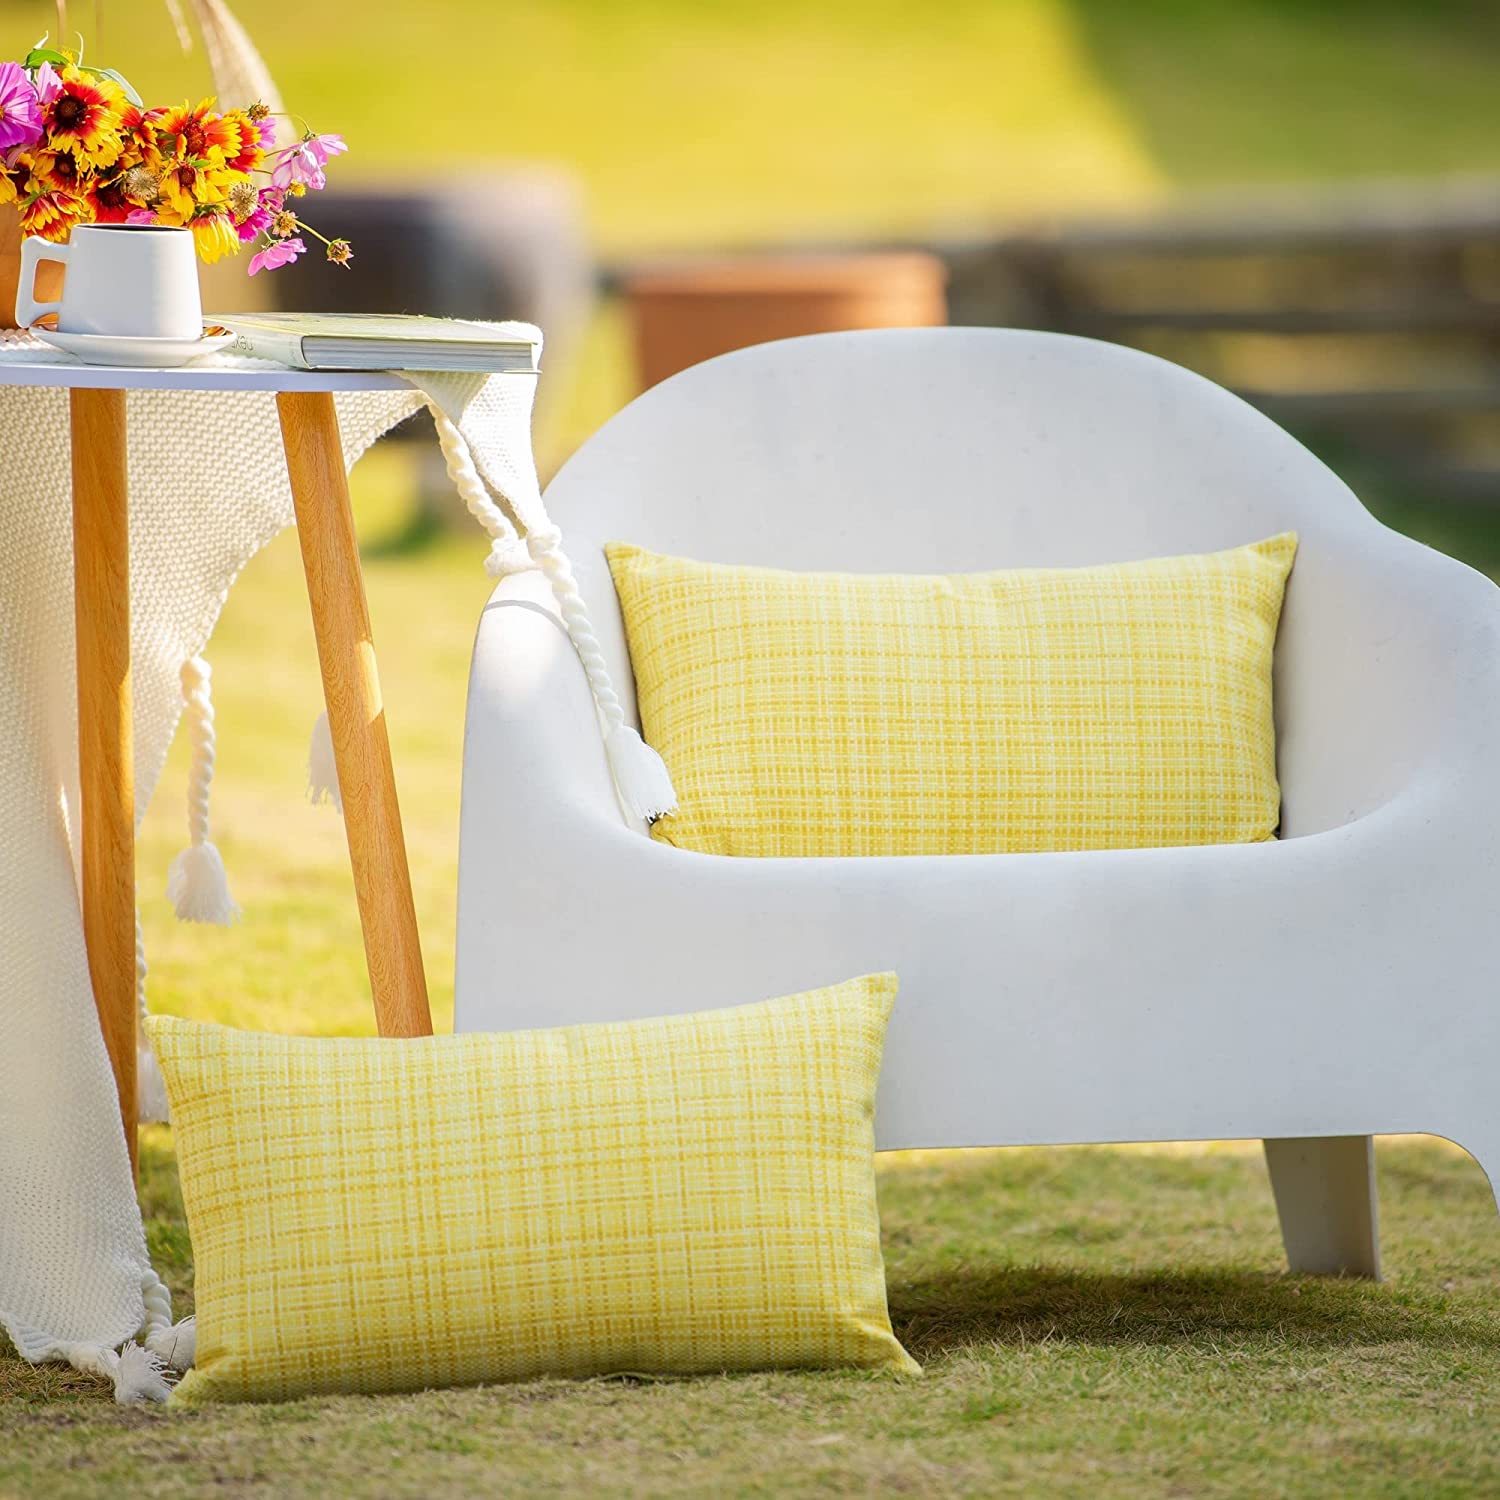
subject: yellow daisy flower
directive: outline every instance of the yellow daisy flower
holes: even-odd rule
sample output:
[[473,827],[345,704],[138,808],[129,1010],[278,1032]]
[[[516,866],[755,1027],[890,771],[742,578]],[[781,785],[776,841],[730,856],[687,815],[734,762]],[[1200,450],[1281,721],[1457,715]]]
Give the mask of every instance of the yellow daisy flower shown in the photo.
[[221,205],[237,177],[222,165],[196,165],[182,157],[165,162],[159,188],[162,206],[176,216],[176,221],[185,223],[192,218],[196,210]]
[[229,215],[224,213],[201,214],[192,220],[191,226],[197,251],[201,259],[211,264],[229,255],[238,253],[241,243]]

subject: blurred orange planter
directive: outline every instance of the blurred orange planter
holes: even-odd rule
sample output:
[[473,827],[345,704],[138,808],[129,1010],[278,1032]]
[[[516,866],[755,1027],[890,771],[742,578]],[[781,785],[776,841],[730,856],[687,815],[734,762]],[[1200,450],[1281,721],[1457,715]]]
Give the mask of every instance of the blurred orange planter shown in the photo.
[[799,335],[863,328],[942,325],[947,322],[946,269],[936,256],[918,252],[791,257],[745,257],[686,263],[629,277],[624,284],[633,322],[639,377],[644,389],[700,361],[746,346]]

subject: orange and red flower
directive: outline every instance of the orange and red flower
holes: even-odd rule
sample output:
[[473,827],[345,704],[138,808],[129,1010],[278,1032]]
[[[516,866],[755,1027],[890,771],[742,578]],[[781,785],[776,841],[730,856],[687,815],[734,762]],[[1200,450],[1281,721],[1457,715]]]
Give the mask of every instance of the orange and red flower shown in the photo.
[[216,166],[224,165],[241,151],[243,131],[240,121],[230,115],[220,115],[213,112],[214,99],[210,96],[191,109],[185,104],[162,110],[154,123],[165,155]]
[[132,159],[132,165],[142,165],[159,172],[162,162],[162,154],[158,141],[160,119],[167,111],[162,108],[147,110],[133,104],[127,104],[121,116],[121,133],[124,144],[124,154]]
[[233,123],[240,132],[240,144],[237,152],[226,159],[226,164],[232,171],[248,174],[261,168],[265,159],[261,126],[242,111],[225,111],[224,119]]
[[80,165],[72,151],[47,147],[29,152],[32,191],[61,191],[79,197],[85,190],[85,184],[89,175]]
[[65,241],[75,224],[88,222],[91,208],[85,199],[60,191],[35,193],[23,201],[20,215],[23,234],[40,237],[55,242]]
[[120,88],[110,79],[82,71],[71,64],[58,73],[59,89],[42,109],[46,142],[52,149],[72,151],[82,169],[111,166],[118,158],[123,148],[121,124],[126,101]]
[[106,180],[91,179],[85,195],[91,211],[93,221],[100,223],[124,223],[129,214],[139,206],[129,197],[126,186],[127,174],[118,174]]

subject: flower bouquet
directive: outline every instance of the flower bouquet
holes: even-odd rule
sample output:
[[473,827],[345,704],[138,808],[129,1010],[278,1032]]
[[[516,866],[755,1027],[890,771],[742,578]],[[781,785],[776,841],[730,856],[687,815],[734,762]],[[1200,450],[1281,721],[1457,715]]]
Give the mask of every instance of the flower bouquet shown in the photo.
[[84,64],[82,53],[47,47],[45,37],[23,60],[0,63],[0,205],[15,203],[21,234],[62,242],[79,223],[126,223],[189,228],[201,259],[212,263],[253,245],[248,274],[282,267],[308,252],[304,234],[322,243],[329,262],[347,267],[352,253],[348,240],[327,238],[302,219],[300,199],[324,186],[327,163],[347,149],[342,137],[305,130],[291,145],[278,146],[277,118],[265,104],[216,110],[215,100],[149,109],[118,71]]

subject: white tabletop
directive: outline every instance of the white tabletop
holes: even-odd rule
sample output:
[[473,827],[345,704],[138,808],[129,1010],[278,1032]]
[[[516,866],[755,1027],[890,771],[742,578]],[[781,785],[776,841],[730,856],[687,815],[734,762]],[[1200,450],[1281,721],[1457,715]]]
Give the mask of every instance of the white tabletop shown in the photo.
[[410,391],[421,382],[420,372],[412,372],[410,380],[398,372],[308,371],[222,350],[204,356],[183,367],[159,369],[86,364],[46,344],[26,330],[0,330],[0,386],[236,392],[331,392]]
[[87,365],[52,351],[40,356],[24,345],[8,340],[0,343],[0,386],[166,390],[335,392],[412,390],[410,382],[394,372],[303,371],[240,356],[212,355],[188,365],[168,370]]

